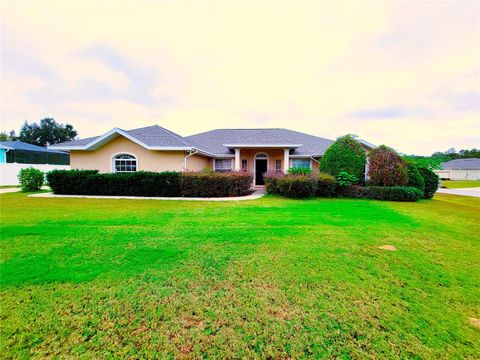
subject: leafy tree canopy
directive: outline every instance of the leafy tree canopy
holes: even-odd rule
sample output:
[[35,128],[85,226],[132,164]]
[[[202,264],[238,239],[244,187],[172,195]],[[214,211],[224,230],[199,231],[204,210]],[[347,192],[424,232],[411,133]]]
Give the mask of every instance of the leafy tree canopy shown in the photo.
[[40,124],[34,123],[29,124],[26,120],[23,125],[18,136],[15,136],[15,132],[12,131],[10,135],[11,140],[17,140],[40,146],[44,146],[63,142],[75,139],[78,133],[71,124],[62,124],[58,123],[52,118],[47,118],[40,120]]

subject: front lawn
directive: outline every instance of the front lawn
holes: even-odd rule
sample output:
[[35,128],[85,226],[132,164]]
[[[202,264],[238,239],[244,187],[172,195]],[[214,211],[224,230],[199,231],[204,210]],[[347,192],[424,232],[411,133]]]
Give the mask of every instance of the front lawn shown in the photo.
[[469,188],[480,187],[480,180],[471,180],[461,181],[459,180],[455,181],[446,180],[442,181],[442,187],[451,189],[454,188]]
[[[207,202],[49,198],[29,198],[23,193],[1,194],[1,325],[0,352],[4,358],[50,357],[121,358],[162,357],[265,358],[309,358],[328,357],[351,358],[480,358],[480,329],[471,324],[480,317],[480,199],[437,194],[433,200],[422,200],[417,203],[397,203],[343,199],[287,200],[271,197],[242,202]],[[378,249],[383,245],[393,245],[398,251]]]

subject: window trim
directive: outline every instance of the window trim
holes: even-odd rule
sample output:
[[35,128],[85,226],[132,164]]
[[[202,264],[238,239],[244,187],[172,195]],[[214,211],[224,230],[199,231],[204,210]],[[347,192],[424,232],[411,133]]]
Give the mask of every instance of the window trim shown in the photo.
[[[136,172],[140,171],[139,166],[139,162],[138,158],[135,154],[128,152],[119,152],[112,155],[110,163],[111,165],[111,172],[114,173],[125,173]],[[136,162],[136,170],[134,171],[115,171],[115,158],[120,155],[129,155],[134,157]]]
[[[232,158],[214,158],[213,161],[213,171],[232,171],[233,169],[233,163]],[[228,169],[217,169],[216,165],[216,161],[218,160],[229,160],[230,162],[230,168]]]
[[[282,159],[275,159],[275,172],[279,173],[283,172],[282,161]],[[280,164],[279,168],[277,168],[277,164]]]
[[[241,171],[248,172],[248,159],[241,159]],[[244,166],[244,162],[245,164],[245,169]]]
[[312,169],[313,169],[312,159],[307,157],[303,157],[305,158],[290,158],[290,164],[289,168],[293,168],[294,167],[293,165],[293,161],[296,160],[309,160],[309,168]]

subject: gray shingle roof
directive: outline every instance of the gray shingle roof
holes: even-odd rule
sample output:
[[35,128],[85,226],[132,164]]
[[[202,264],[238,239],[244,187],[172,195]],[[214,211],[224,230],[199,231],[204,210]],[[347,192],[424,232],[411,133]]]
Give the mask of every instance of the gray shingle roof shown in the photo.
[[278,128],[269,128],[265,129],[217,129],[185,137],[185,139],[198,149],[207,151],[216,154],[231,154],[232,150],[224,146],[226,144],[236,144],[253,145],[257,144],[266,145],[289,145],[293,146],[302,145],[292,151],[290,155],[322,155],[325,151],[333,142],[332,140],[310,135],[303,133],[286,129]]
[[441,167],[446,170],[480,170],[480,158],[468,158],[466,159],[457,159],[441,163]]
[[[292,147],[291,155],[305,156],[318,155],[322,155],[325,151],[334,141],[327,139],[291,130],[279,128],[253,129],[217,129],[185,137],[179,135],[157,125],[151,126],[129,130],[120,130],[144,144],[148,146],[157,147],[163,146],[168,147],[192,147],[202,152],[210,154],[220,155],[232,154],[233,150],[225,146],[230,144],[247,145],[263,145],[267,146],[282,145]],[[51,148],[60,147],[75,147],[87,145],[100,137],[90,138],[65,142],[60,144],[52,145]]]
[[0,141],[0,147],[12,150],[33,151],[37,152],[54,153],[60,153],[64,154],[67,152],[56,150],[51,150],[44,147],[39,146],[19,141]]

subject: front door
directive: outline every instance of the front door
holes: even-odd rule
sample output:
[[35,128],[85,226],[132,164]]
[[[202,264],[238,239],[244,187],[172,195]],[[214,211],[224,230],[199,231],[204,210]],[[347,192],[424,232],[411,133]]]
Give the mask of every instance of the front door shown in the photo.
[[267,171],[267,159],[255,159],[255,185],[263,185],[265,184],[264,179],[264,175]]

